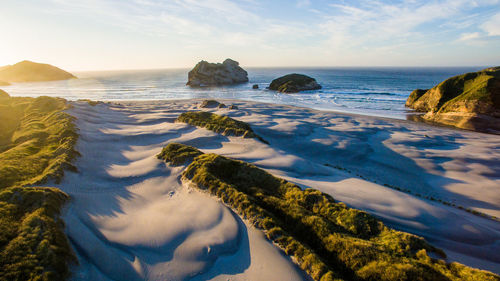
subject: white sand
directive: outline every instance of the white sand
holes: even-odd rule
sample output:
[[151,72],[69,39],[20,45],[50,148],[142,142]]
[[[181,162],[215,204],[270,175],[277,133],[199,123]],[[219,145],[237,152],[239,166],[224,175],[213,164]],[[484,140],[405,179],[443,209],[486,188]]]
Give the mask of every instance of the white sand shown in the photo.
[[146,108],[142,114],[140,108],[129,111],[121,111],[102,105],[91,107],[84,103],[76,103],[71,113],[78,117],[77,123],[81,136],[77,146],[82,155],[76,163],[80,173],[68,173],[60,187],[73,197],[64,216],[67,226],[67,232],[78,255],[80,266],[74,268],[73,280],[185,280],[197,275],[197,280],[229,280],[304,280],[304,274],[258,231],[247,225],[229,209],[215,199],[201,192],[184,187],[178,179],[184,167],[171,167],[154,158],[165,144],[172,140],[185,142],[189,140],[201,140],[205,143],[219,144],[222,139],[219,135],[203,130],[198,130],[186,125],[172,123],[173,119],[162,119],[171,116],[175,118],[178,113]]
[[304,280],[303,273],[258,231],[242,222],[234,213],[213,198],[183,186],[178,180],[183,167],[171,167],[154,158],[168,142],[179,142],[195,146],[206,152],[212,152],[247,161],[305,187],[316,188],[353,207],[365,210],[377,216],[390,226],[426,237],[432,244],[445,250],[451,260],[500,273],[500,223],[473,215],[462,210],[383,186],[388,184],[500,217],[500,136],[455,130],[402,121],[309,110],[295,107],[226,100],[226,104],[236,103],[240,110],[208,109],[249,123],[270,145],[263,144],[255,140],[221,136],[207,130],[173,122],[181,112],[196,109],[196,101],[181,101],[133,102],[93,107],[78,101],[70,113],[77,116],[81,137],[77,147],[83,156],[76,161],[79,173],[68,173],[60,187],[73,197],[64,218],[70,239],[77,251],[81,265],[74,269],[74,280],[186,280],[195,275],[194,280]]

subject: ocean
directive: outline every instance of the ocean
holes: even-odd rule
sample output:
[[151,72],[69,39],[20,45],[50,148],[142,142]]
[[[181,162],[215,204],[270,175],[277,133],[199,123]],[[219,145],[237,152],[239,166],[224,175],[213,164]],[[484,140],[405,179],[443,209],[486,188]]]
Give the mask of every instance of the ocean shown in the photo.
[[[206,98],[229,98],[299,106],[323,110],[336,111],[401,119],[405,119],[414,112],[404,107],[405,102],[411,91],[418,88],[425,89],[430,88],[449,77],[468,72],[480,70],[485,67],[443,67],[425,68],[368,67],[364,68],[247,68],[250,82],[232,86],[205,88],[191,88],[186,86],[188,69],[140,70],[80,72],[73,73],[80,79],[63,81],[28,83],[19,83],[1,88],[13,96],[23,96],[34,97],[42,95],[65,98],[69,100],[87,99],[105,101],[136,100],[156,100]],[[273,79],[289,73],[301,73],[313,77],[324,87],[320,90],[303,92],[294,94],[283,94],[265,89]],[[253,84],[259,84],[259,90],[252,90]]]

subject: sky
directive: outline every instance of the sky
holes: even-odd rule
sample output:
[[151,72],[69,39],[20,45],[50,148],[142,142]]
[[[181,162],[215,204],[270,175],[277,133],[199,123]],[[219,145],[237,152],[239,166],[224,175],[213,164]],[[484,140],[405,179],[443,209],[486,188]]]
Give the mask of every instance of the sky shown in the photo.
[[244,67],[288,67],[307,66],[312,67],[361,66],[491,66],[500,65],[500,0],[435,0],[428,1],[356,0],[352,1],[300,0],[116,0],[0,0],[0,65],[12,64],[24,60],[49,63],[71,71],[95,70],[176,68],[190,68],[202,59],[212,62],[221,62],[226,58],[237,60]]

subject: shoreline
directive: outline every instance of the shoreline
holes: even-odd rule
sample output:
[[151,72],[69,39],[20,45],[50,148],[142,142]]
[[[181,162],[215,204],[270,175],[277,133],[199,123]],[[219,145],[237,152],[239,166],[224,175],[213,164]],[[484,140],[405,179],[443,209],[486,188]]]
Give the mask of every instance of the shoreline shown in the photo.
[[[88,100],[92,102],[99,102],[111,104],[129,103],[130,104],[138,103],[179,102],[191,101],[197,103],[206,100],[216,100],[222,103],[235,103],[239,102],[252,103],[257,103],[272,106],[280,106],[294,108],[304,110],[316,111],[319,113],[329,113],[333,114],[344,115],[355,118],[371,118],[395,122],[402,122],[408,124],[417,124],[420,126],[426,126],[430,128],[454,130],[460,132],[490,135],[497,135],[499,134],[470,130],[431,121],[419,118],[417,117],[426,114],[412,109],[408,109],[411,113],[406,114],[406,119],[383,116],[363,114],[360,113],[335,110],[331,109],[318,109],[302,106],[266,102],[262,102],[250,100],[240,99],[214,98],[196,98],[174,99],[128,100]],[[70,102],[74,102],[85,101],[81,99],[79,100],[67,100]],[[414,121],[416,120],[423,120],[421,121]]]

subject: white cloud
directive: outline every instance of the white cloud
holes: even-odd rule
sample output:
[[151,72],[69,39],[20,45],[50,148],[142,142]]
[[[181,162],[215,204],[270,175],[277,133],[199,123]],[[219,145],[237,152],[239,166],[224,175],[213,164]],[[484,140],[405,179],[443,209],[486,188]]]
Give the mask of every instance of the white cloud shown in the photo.
[[480,33],[478,32],[473,32],[471,33],[465,33],[461,34],[460,38],[458,39],[461,41],[467,41],[477,39],[481,37]]
[[269,12],[266,0],[128,0],[51,0],[65,13],[83,14],[87,17],[95,18],[98,22],[132,32],[151,42],[161,41],[168,50],[191,50],[190,54],[210,55],[214,57],[221,53],[252,54],[256,57],[266,56],[273,59],[289,56],[290,60],[316,60],[315,64],[346,65],[353,61],[384,63],[386,59],[399,60],[419,51],[423,53],[440,43],[460,43],[464,45],[473,45],[489,36],[500,35],[500,14],[496,14],[481,25],[485,14],[480,8],[498,3],[498,0],[440,0],[420,1],[414,0],[392,1],[373,0],[339,1],[321,6],[316,2],[309,0],[295,0],[287,9],[302,8],[301,17],[295,18],[287,18],[280,13]]
[[311,5],[311,1],[309,0],[297,0],[296,5],[297,8],[302,8],[307,7]]
[[489,36],[500,36],[500,13],[498,13],[492,17],[480,26]]
[[[321,26],[325,31],[325,35],[330,37],[330,43],[334,45],[357,46],[381,46],[412,42],[427,38],[433,35],[443,34],[447,32],[456,32],[461,29],[472,25],[479,19],[477,15],[470,16],[471,5],[475,7],[494,4],[498,0],[477,0],[472,3],[465,0],[425,1],[408,1],[384,3],[385,2],[364,0],[355,5],[348,2],[330,5],[333,9],[333,15],[325,15],[325,21]],[[500,16],[499,16],[484,24],[483,28],[491,34],[500,34]],[[441,23],[433,28],[428,25]],[[425,29],[419,28],[427,24]]]
[[[58,8],[64,10],[65,13],[86,14],[112,25],[127,30],[156,37],[165,38],[190,49],[202,49],[238,46],[243,47],[255,46],[254,48],[268,49],[291,48],[290,41],[294,40],[298,41],[312,35],[311,26],[303,24],[269,18],[263,18],[259,13],[260,4],[253,0],[244,0],[239,2],[226,0],[174,0],[170,1],[154,0],[135,0],[131,2],[108,0],[89,0],[85,3],[78,0],[52,0]],[[300,1],[305,5],[310,1]]]

